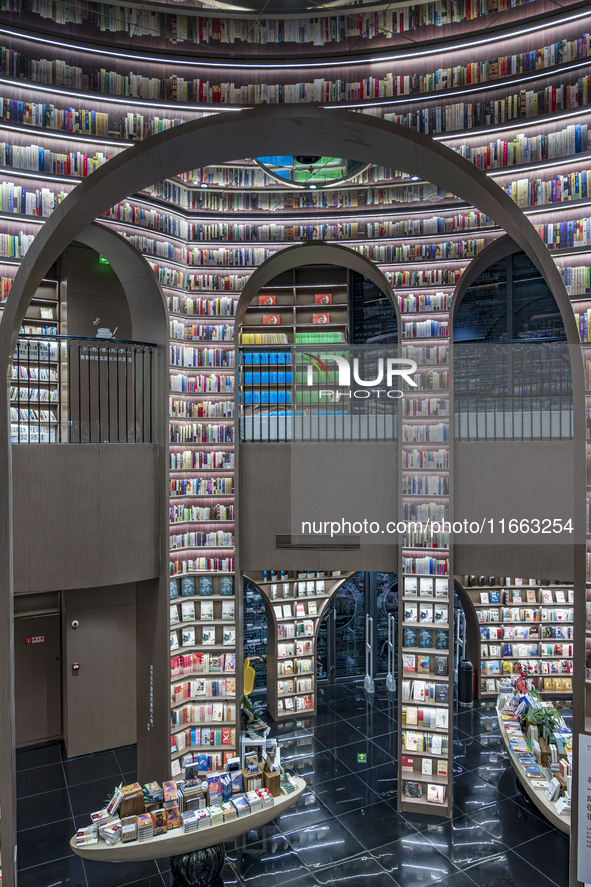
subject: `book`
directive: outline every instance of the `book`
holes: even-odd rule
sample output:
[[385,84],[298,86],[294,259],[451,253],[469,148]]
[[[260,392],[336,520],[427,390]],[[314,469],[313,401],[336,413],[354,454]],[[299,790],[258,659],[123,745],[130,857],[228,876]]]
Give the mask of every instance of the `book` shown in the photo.
[[179,594],[178,585],[175,579],[170,580],[169,588],[170,600],[178,598]]
[[258,302],[259,306],[274,306],[276,303],[276,295],[258,295]]
[[212,621],[214,617],[213,601],[202,601],[200,605],[200,617],[202,621]]
[[406,576],[404,579],[404,595],[409,597],[412,596],[417,596],[418,592],[417,578],[413,577]]
[[330,324],[330,313],[316,313],[312,315],[312,324]]
[[404,626],[403,631],[403,647],[417,647],[418,644],[417,633],[416,629],[409,627]]
[[220,595],[227,596],[231,596],[233,593],[233,578],[229,576],[220,577],[219,587],[220,591]]
[[427,801],[430,803],[443,804],[445,799],[445,786],[441,785],[437,785],[429,783],[427,786]]
[[175,604],[170,606],[170,624],[172,625],[180,622],[179,615],[178,605]]
[[428,648],[432,648],[434,644],[433,632],[427,629],[420,629],[418,633],[418,646],[424,649]]
[[435,597],[440,598],[448,598],[449,594],[449,589],[448,580],[443,578],[435,578]]
[[434,656],[434,674],[438,676],[444,676],[448,674],[448,661],[447,656]]
[[418,612],[418,608],[416,604],[410,604],[405,602],[404,607],[404,620],[408,622],[418,622],[417,616]]
[[433,606],[429,604],[421,604],[419,611],[419,622],[424,623],[432,623],[433,621],[434,613]]
[[281,323],[281,319],[280,315],[276,314],[270,314],[266,315],[263,315],[263,325],[278,325]]
[[431,758],[422,758],[422,766],[421,771],[423,775],[432,775],[433,771],[433,762]]
[[181,647],[188,647],[195,646],[196,640],[195,628],[193,627],[182,628],[181,635]]
[[181,614],[183,622],[191,621],[195,621],[195,606],[193,601],[183,601],[181,605]]
[[404,770],[413,770],[414,766],[414,760],[412,756],[402,755],[401,760],[401,768]]
[[433,597],[433,580],[429,577],[420,576],[419,579],[419,593],[421,597]]
[[332,293],[316,293],[314,299],[315,304],[328,304],[332,303]]
[[236,636],[235,629],[228,627],[224,627],[223,632],[223,646],[234,646],[236,641]]
[[416,672],[416,658],[414,654],[403,654],[402,658],[403,666],[403,672]]
[[213,594],[213,586],[212,577],[208,576],[200,576],[199,579],[199,596],[208,596]]
[[[215,628],[202,628],[202,632],[201,643],[204,646],[214,646],[216,642],[216,633]],[[210,666],[211,669],[211,663]]]
[[428,674],[430,671],[430,656],[426,655],[418,655],[417,658],[417,674]]
[[191,576],[187,576],[182,578],[181,583],[181,592],[182,596],[195,596],[195,577]]
[[233,600],[229,601],[222,601],[222,620],[233,620],[235,617],[235,608],[234,601]]
[[418,799],[422,797],[423,791],[422,787],[422,783],[413,781],[406,780],[404,784],[404,793],[405,797]]

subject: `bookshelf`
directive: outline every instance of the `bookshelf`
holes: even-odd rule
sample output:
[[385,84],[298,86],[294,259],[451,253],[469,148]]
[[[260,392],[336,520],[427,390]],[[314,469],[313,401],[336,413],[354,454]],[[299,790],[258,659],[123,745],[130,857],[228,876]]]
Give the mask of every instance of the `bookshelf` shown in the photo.
[[264,571],[260,573],[250,573],[246,579],[257,587],[262,598],[267,616],[267,707],[273,719],[279,721],[283,719],[317,714],[317,683],[316,648],[319,626],[326,609],[339,586],[350,577],[351,573],[307,571]]
[[453,793],[453,701],[454,645],[453,588],[451,582],[449,533],[433,531],[428,522],[449,519],[450,474],[449,357],[449,312],[451,293],[438,288],[426,294],[411,291],[398,297],[402,318],[402,356],[417,362],[420,381],[419,395],[407,390],[402,405],[401,471],[402,521],[422,522],[422,528],[409,529],[401,538],[399,612],[399,682],[398,718],[400,723],[398,774],[398,810],[423,812],[446,817],[451,813]]
[[477,692],[479,698],[496,698],[501,678],[514,673],[517,668],[523,667],[541,697],[556,698],[572,696],[574,625],[573,619],[574,591],[571,583],[541,582],[536,580],[507,578],[490,586],[490,577],[455,577],[456,586],[461,594],[472,623],[468,630],[469,650],[478,673]]
[[399,636],[400,660],[399,687],[400,744],[399,751],[399,807],[403,810],[418,810],[439,815],[448,815],[451,802],[453,671],[453,646],[449,646],[453,633],[453,599],[450,604],[449,583],[447,576],[415,575],[404,575],[400,601]]
[[[300,266],[285,272],[263,288],[249,307],[242,324],[240,341],[242,345],[256,345],[256,336],[279,334],[278,344],[303,344],[329,341],[348,342],[348,279],[346,269],[333,266]],[[327,333],[332,334],[329,340]]]
[[[243,14],[204,11],[185,8],[169,13],[147,4],[145,14],[124,5],[115,32],[106,4],[55,2],[56,29],[41,0],[7,1],[0,16],[8,31],[0,114],[3,178],[0,209],[0,255],[7,286],[39,227],[77,181],[136,141],[232,103],[316,101],[355,108],[431,134],[489,173],[531,217],[553,254],[572,298],[583,341],[588,341],[590,278],[587,175],[591,154],[589,143],[588,21],[579,9],[569,25],[561,22],[569,10],[548,11],[536,0],[527,4],[485,3],[477,8],[429,2],[378,10],[384,27],[363,31],[375,10],[357,9],[355,17],[328,11],[265,18],[265,24]],[[450,480],[448,392],[448,313],[454,287],[471,258],[501,233],[486,216],[429,182],[413,182],[404,172],[372,166],[338,188],[311,190],[284,187],[250,161],[237,159],[160,182],[112,208],[103,221],[135,244],[147,256],[164,288],[170,312],[170,483],[171,567],[174,582],[211,575],[214,582],[233,574],[234,494],[234,392],[240,368],[232,366],[235,302],[253,270],[277,248],[300,241],[325,239],[347,243],[379,265],[399,297],[404,335],[402,355],[417,360],[424,397],[408,397],[402,437],[403,518],[447,515]],[[400,574],[441,579],[453,572],[444,535],[431,538],[415,533],[404,538]],[[289,344],[313,313],[292,277],[278,303],[258,311],[280,316],[279,332]],[[335,48],[346,53],[353,42],[389,54],[388,60],[354,58],[338,83],[331,72]],[[335,299],[330,311],[335,333],[355,342],[354,321]],[[420,27],[427,43],[414,45],[412,58],[400,47],[406,32]],[[243,54],[256,59],[259,76],[230,67]],[[309,71],[295,44],[314,44],[316,68]],[[205,622],[195,619],[195,642],[184,655],[198,654]],[[299,67],[282,69],[271,54],[285,52]],[[478,48],[463,49],[459,42],[464,34],[479,35]],[[215,644],[223,620],[213,593]],[[515,20],[530,24],[528,37],[515,33]],[[121,40],[134,32],[133,54]],[[48,59],[55,60],[55,74],[44,69]],[[29,37],[27,27],[35,28],[38,46]],[[166,50],[153,60],[156,45]],[[189,745],[174,760],[194,751]],[[85,51],[94,42],[96,56]]]
[[[17,357],[10,371],[10,404],[11,436],[12,442],[57,442],[60,423],[62,419],[58,412],[59,392],[61,381],[61,358],[58,342],[52,339],[63,331],[60,322],[60,306],[59,285],[57,280],[47,280],[42,283],[30,305],[20,330],[24,337],[20,339],[15,352]],[[0,313],[13,282],[11,277],[2,277],[0,284]],[[27,340],[26,336],[41,336],[45,338]]]

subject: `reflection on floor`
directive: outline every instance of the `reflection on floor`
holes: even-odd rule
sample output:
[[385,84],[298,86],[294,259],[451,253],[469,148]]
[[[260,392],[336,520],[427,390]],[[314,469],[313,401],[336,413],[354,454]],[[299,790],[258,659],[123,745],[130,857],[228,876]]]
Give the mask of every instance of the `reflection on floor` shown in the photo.
[[[420,887],[437,883],[443,887],[532,887],[568,887],[569,840],[538,815],[534,807],[520,793],[502,745],[492,703],[481,703],[455,714],[454,819],[444,822],[433,817],[396,813],[396,707],[394,697],[377,681],[375,695],[367,698],[359,682],[321,688],[316,719],[295,719],[275,726],[275,735],[281,739],[282,761],[306,779],[309,788],[296,806],[272,823],[228,846],[223,878],[225,886],[302,887],[345,884],[378,887]],[[135,749],[128,747],[67,761],[63,759],[63,745],[57,743],[17,753],[19,887],[160,887],[173,885],[167,860],[133,865],[84,862],[69,852],[69,840],[75,828],[88,822],[88,813],[99,808],[116,783],[135,780]],[[358,752],[366,754],[366,763],[358,763]]]

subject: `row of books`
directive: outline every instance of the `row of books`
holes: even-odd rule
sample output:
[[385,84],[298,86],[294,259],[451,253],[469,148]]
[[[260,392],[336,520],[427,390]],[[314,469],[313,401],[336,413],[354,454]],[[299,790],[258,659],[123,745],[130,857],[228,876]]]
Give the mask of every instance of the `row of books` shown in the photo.
[[[531,659],[525,658],[512,661],[506,660],[491,660],[489,659],[481,661],[481,675],[491,676],[500,674],[509,675],[516,672],[517,668],[522,669],[529,675],[562,674],[572,674],[572,659],[542,660],[538,658]],[[518,664],[516,668],[516,661]]]
[[448,735],[441,733],[435,733],[406,730],[401,730],[402,744],[402,749],[406,752],[425,752],[433,756],[439,756],[446,757],[448,753],[449,743]]
[[406,624],[403,626],[403,637],[402,641],[404,649],[426,649],[447,650],[449,647],[449,632],[443,629],[433,630],[426,628],[415,628]]
[[197,498],[209,496],[234,496],[234,482],[233,477],[193,478],[179,478],[171,477],[169,484],[170,497],[191,498]]
[[[408,417],[413,416],[423,418],[433,416],[448,416],[449,402],[448,398],[440,397],[423,398],[415,397],[405,397],[402,402],[402,408],[401,412],[404,417]],[[433,329],[433,322],[427,321],[426,323],[429,330]],[[414,328],[422,324],[413,324]],[[431,334],[425,332],[425,336]]]
[[477,620],[482,623],[493,622],[547,622],[573,623],[573,607],[550,608],[545,606],[535,607],[505,607],[500,608],[476,609]]
[[[201,746],[214,745],[220,745],[224,744],[230,746],[235,745],[236,739],[235,729],[231,728],[218,728],[219,733],[208,727],[192,727],[171,735],[171,753],[179,752],[186,748],[190,747],[197,748]],[[219,742],[214,741],[219,738]]]
[[[209,431],[201,425],[193,423],[187,424],[177,424],[171,422],[169,428],[169,442],[175,444],[188,444],[190,443],[211,445],[217,443],[233,443],[233,429],[218,433],[214,431]],[[183,408],[183,413],[188,414],[187,419],[193,414],[197,412],[191,404]],[[203,459],[205,468],[216,466],[207,463],[207,459]],[[170,417],[177,419],[186,417],[177,415],[177,416]],[[204,441],[204,437],[210,438]]]
[[[403,572],[411,574],[420,574],[438,576],[447,576],[449,571],[449,562],[447,557],[435,557],[403,556],[402,561],[402,566]],[[425,507],[430,508],[430,506]]]
[[[103,2],[73,5],[63,0],[55,0],[50,9],[43,0],[30,0],[29,8],[41,17],[63,25],[72,24],[88,27],[91,35],[95,29],[104,32],[123,32],[137,40],[146,37],[151,41],[158,38],[174,45],[185,42],[208,45],[261,43],[276,44],[311,44],[318,46],[346,41],[350,38],[374,39],[423,27],[440,27],[459,21],[494,15],[511,7],[523,5],[528,0],[480,0],[452,0],[451,4],[438,0],[412,3],[380,12],[380,28],[373,12],[356,11],[349,13],[331,11],[323,15],[265,19],[246,17],[212,18],[195,11],[178,8],[173,11],[161,12],[133,7],[114,8],[111,4]],[[6,10],[20,12],[19,0],[6,0]]]
[[181,622],[204,621],[212,621],[216,617],[222,620],[233,620],[235,617],[235,613],[234,598],[222,601],[220,603],[204,600],[197,603],[192,600],[182,601],[179,613],[179,605],[173,603],[170,608],[170,621],[171,625]]
[[234,537],[233,533],[220,530],[216,531],[197,531],[178,534],[171,534],[169,537],[169,545],[171,550],[183,548],[197,548],[201,547],[216,548],[233,547],[234,543]]
[[497,604],[502,603],[506,605],[510,603],[540,603],[544,604],[574,602],[574,590],[570,588],[530,588],[522,590],[516,587],[510,590],[494,589],[479,592],[479,599],[481,604]]
[[423,602],[419,605],[415,603],[409,602],[405,598],[404,605],[404,619],[405,623],[426,623],[430,625],[442,624],[448,622],[448,607],[447,603],[435,605]]
[[[572,691],[572,677],[544,677],[538,679],[540,683],[539,689],[545,692],[567,693]],[[481,679],[480,685],[481,692],[488,694],[497,694],[499,690],[501,679],[488,677]]]
[[296,623],[286,622],[278,623],[277,628],[277,636],[279,640],[300,637],[314,637],[314,622],[310,620],[303,620],[305,621]]
[[41,84],[49,84],[71,90],[123,97],[153,99],[174,103],[223,104],[244,105],[274,103],[357,101],[427,93],[456,88],[476,83],[485,83],[502,78],[547,68],[576,59],[586,58],[591,52],[587,35],[583,34],[580,38],[569,41],[565,40],[532,50],[461,65],[443,67],[427,73],[398,75],[388,71],[382,78],[370,77],[355,81],[330,80],[320,77],[308,82],[288,83],[249,83],[237,86],[234,82],[217,83],[196,78],[185,78],[176,74],[166,77],[150,77],[134,71],[121,72],[102,68],[92,69],[66,63],[60,59],[33,59],[16,50],[3,46],[0,51],[0,63],[3,74]]
[[401,695],[402,701],[410,701],[436,703],[444,704],[449,702],[449,686],[447,682],[440,681],[434,682],[422,680],[410,680],[406,679],[401,681]]
[[[201,724],[210,722],[223,721],[236,722],[236,707],[232,704],[225,705],[216,702],[208,704],[198,703],[186,704],[171,710],[171,727],[176,728],[188,724]],[[210,731],[213,735],[209,742],[204,737],[204,732],[202,728],[201,735],[201,744],[232,744],[234,738],[229,730]]]
[[301,678],[282,680],[277,680],[277,691],[279,695],[306,694],[311,693],[313,686],[313,677],[306,678]]
[[236,679],[228,677],[219,680],[203,678],[197,678],[189,681],[174,683],[171,688],[171,704],[176,705],[184,700],[194,697],[233,697],[236,692]]
[[[233,366],[234,352],[231,348],[216,349],[204,347],[201,343],[208,341],[231,342],[234,337],[234,328],[228,324],[216,324],[206,325],[202,324],[186,323],[171,317],[169,321],[169,335],[171,339],[193,342],[201,353],[197,358],[199,366]],[[174,297],[169,297],[169,305]]]
[[222,653],[214,652],[192,651],[171,657],[171,677],[181,675],[224,673],[234,673],[236,662],[235,652],[226,652]]
[[281,676],[295,674],[308,674],[313,672],[313,661],[309,658],[302,658],[294,659],[282,657],[277,664],[277,670],[278,676]]
[[173,576],[191,573],[200,573],[204,572],[213,573],[234,573],[234,559],[231,557],[198,557],[200,558],[171,559],[170,564],[170,575]]
[[411,476],[405,475],[402,479],[402,486],[401,490],[403,495],[424,495],[445,496],[449,494],[449,476],[427,475]]
[[439,677],[448,677],[448,660],[446,655],[436,655],[408,653],[403,653],[402,658],[402,663],[403,673],[409,674],[413,673],[425,675],[431,675]]
[[[302,656],[311,655],[313,648],[313,640],[296,640],[295,642],[289,643],[281,643],[277,645],[277,653],[278,659],[289,659],[294,656]],[[310,669],[301,667],[300,671],[305,671]],[[302,661],[307,663],[311,660],[307,659]]]
[[277,709],[278,713],[297,711],[309,711],[314,708],[313,696],[309,694],[304,695],[286,696],[277,700]]
[[205,576],[196,577],[194,576],[186,576],[181,580],[171,579],[169,583],[170,589],[170,599],[173,600],[180,596],[185,597],[199,596],[201,597],[210,596],[214,594],[218,595],[227,596],[233,595],[234,589],[234,580],[232,576],[223,576],[219,577]]
[[544,625],[528,623],[526,624],[515,624],[507,626],[502,626],[502,632],[491,630],[487,639],[482,628],[481,630],[481,639],[502,640],[537,640],[550,638],[559,640],[572,639],[574,636],[574,626],[571,624]]
[[[415,549],[419,548],[434,549],[449,549],[449,534],[445,532],[433,532],[430,527],[427,531],[413,531],[403,533],[402,540],[403,547]],[[425,492],[424,495],[446,495],[449,491],[444,487],[440,493],[435,493],[432,488],[430,493]]]
[[402,429],[402,443],[421,443],[444,442],[449,440],[449,423],[435,423],[433,424],[417,424],[415,425],[403,424]]
[[188,626],[183,628],[179,631],[170,631],[170,650],[172,652],[181,648],[194,647],[198,645],[203,646],[228,646],[232,647],[235,645],[236,635],[235,628],[228,626],[194,627]]
[[235,516],[234,505],[225,505],[220,502],[212,506],[190,505],[171,505],[169,509],[169,517],[170,523],[200,522],[219,521],[233,521]]
[[[192,463],[189,467],[201,470],[206,469],[211,469],[224,470],[233,469],[234,465],[234,455],[233,451],[221,450],[200,450],[192,454],[191,459]],[[200,436],[200,430],[202,426],[198,423],[192,423],[185,425],[177,426],[172,423],[170,427],[186,429],[197,441]],[[179,455],[174,453],[175,461],[179,460]],[[179,481],[180,486],[182,487],[184,481]]]
[[[221,419],[232,418],[234,415],[234,405],[233,400],[221,400],[217,399],[212,401],[208,400],[200,400],[192,402],[193,418]],[[178,392],[193,393],[189,389],[190,381],[193,377],[180,374],[172,373],[169,378],[170,390],[172,395]]]
[[527,658],[539,656],[546,657],[567,657],[572,658],[573,654],[573,645],[566,643],[528,643],[505,643],[501,645],[482,645],[481,650],[481,655],[485,658],[505,657],[514,658]]
[[402,725],[409,726],[418,726],[424,729],[438,729],[447,730],[449,727],[449,708],[421,707],[410,705],[404,705],[401,707]]

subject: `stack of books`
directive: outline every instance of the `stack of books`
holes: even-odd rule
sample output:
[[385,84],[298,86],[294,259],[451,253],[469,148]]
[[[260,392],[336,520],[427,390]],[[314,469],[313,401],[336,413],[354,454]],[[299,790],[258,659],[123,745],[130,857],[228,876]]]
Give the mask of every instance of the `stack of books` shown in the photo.
[[139,814],[137,818],[138,830],[138,839],[140,842],[152,838],[154,834],[153,823],[152,817],[150,813]]

